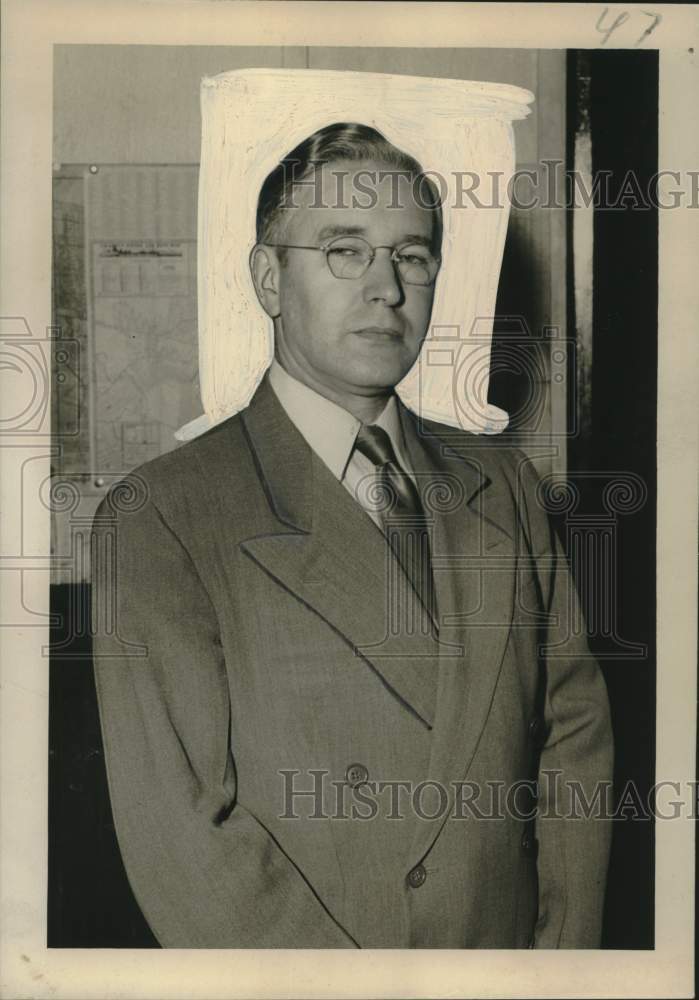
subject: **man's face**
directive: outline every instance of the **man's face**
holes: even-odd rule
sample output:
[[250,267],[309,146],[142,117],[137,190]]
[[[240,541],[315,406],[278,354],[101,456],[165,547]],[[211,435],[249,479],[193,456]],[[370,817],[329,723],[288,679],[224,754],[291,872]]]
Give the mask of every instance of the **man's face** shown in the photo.
[[[335,278],[322,252],[290,248],[279,272],[279,315],[276,326],[277,351],[282,360],[292,358],[294,367],[305,375],[309,383],[343,393],[373,395],[398,383],[414,364],[428,328],[434,293],[434,284],[427,286],[403,283],[387,249],[378,249],[368,270],[358,279]],[[415,203],[410,182],[399,184],[400,208],[387,206],[397,200],[389,178],[376,185],[368,181],[365,173],[357,182],[376,191],[376,204],[371,207],[351,207],[353,195],[361,190],[354,183],[359,171],[371,171],[371,177],[390,168],[375,162],[353,163],[341,161],[324,165],[321,178],[324,208],[311,207],[315,196],[314,187],[299,184],[294,192],[293,207],[287,210],[278,243],[316,246],[331,238],[347,234],[360,235],[373,247],[395,247],[408,242],[432,241],[434,219],[432,211]],[[338,173],[344,175],[344,192],[338,190]],[[359,193],[358,200],[365,205],[369,199]]]

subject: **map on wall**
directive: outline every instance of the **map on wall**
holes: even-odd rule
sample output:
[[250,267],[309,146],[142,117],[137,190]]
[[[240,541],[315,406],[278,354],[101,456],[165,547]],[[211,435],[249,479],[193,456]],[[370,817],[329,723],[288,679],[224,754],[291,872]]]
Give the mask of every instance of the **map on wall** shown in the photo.
[[92,328],[94,349],[96,472],[126,471],[175,447],[174,431],[200,411],[197,375],[195,245],[185,242],[149,243],[132,241],[127,244],[92,243]]
[[90,344],[92,475],[123,473],[175,447],[174,430],[201,413],[198,379],[196,276],[196,223],[197,167],[118,166],[101,168],[87,176],[88,308]]

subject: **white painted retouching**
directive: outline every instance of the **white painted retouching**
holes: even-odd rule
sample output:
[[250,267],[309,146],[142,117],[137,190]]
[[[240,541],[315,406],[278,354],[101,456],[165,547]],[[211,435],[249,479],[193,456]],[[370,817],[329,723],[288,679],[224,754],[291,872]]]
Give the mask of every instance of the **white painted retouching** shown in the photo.
[[[199,362],[203,415],[177,432],[178,439],[191,438],[246,406],[273,357],[273,331],[257,300],[248,267],[249,253],[255,242],[255,216],[258,193],[265,178],[285,154],[314,131],[333,122],[358,122],[377,128],[390,142],[415,157],[427,173],[439,174],[443,205],[443,263],[437,284],[430,328],[415,365],[396,389],[406,405],[423,416],[478,433],[498,433],[507,425],[507,414],[487,402],[494,309],[509,214],[507,179],[515,172],[513,121],[528,116],[533,95],[527,90],[503,84],[383,74],[292,69],[246,69],[223,73],[201,81],[202,139],[199,187],[198,276]],[[463,194],[474,176],[485,179],[496,172],[502,177],[497,202],[484,208]]]

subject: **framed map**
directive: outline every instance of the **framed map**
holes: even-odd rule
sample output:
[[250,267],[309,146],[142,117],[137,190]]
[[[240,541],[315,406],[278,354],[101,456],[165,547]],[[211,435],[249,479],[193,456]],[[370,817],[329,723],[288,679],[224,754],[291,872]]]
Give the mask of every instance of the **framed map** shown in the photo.
[[[53,504],[55,556],[75,554],[75,532],[89,522],[98,503],[110,485],[137,466],[176,447],[174,432],[201,412],[198,379],[196,272],[197,165],[123,165],[71,164],[54,167],[54,187],[53,360],[53,423],[57,447],[53,461],[54,491],[67,482],[74,500],[65,510]],[[54,583],[62,579],[58,561],[54,571]],[[72,559],[71,582],[75,582],[76,565]],[[84,580],[88,571],[86,566],[78,574]]]

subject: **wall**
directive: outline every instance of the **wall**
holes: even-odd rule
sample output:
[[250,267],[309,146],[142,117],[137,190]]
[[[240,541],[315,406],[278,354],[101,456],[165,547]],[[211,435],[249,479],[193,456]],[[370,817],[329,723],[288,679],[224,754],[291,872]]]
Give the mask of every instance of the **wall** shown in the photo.
[[[563,53],[525,50],[442,49],[438,50],[250,47],[58,45],[54,51],[54,159],[61,163],[198,163],[200,134],[199,85],[201,77],[244,67],[313,67],[490,80],[524,87],[536,93],[553,68],[558,82],[563,82]],[[535,161],[541,134],[549,128],[551,111],[540,110],[516,127],[520,160]]]

